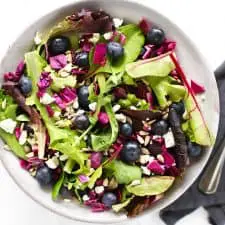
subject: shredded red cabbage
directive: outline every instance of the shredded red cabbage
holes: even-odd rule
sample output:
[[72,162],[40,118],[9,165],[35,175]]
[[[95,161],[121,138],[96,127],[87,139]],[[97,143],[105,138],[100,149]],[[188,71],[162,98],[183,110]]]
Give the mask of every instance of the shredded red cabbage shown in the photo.
[[19,139],[21,134],[21,130],[20,127],[16,127],[14,132],[17,139],[18,141]]
[[50,65],[52,69],[59,70],[65,67],[67,63],[67,59],[65,55],[64,54],[60,54],[60,55],[53,56],[49,58]]
[[139,26],[142,31],[145,35],[148,33],[148,30],[149,32],[152,26],[150,22],[145,18],[142,18],[140,22],[139,21]]
[[161,166],[157,160],[153,160],[153,161],[148,163],[147,167],[151,172],[159,175],[163,175],[165,171],[165,170],[162,165]]
[[55,99],[56,104],[58,105],[60,109],[65,109],[66,107],[66,105],[59,95],[55,93],[53,96]]
[[54,111],[50,105],[47,105],[45,106],[49,116],[52,117],[54,116]]
[[106,62],[106,54],[107,50],[106,45],[105,43],[100,43],[96,45],[94,52],[93,62],[94,64],[104,66]]
[[191,81],[191,88],[195,94],[200,94],[205,92],[205,88],[201,85],[192,80]]
[[62,100],[63,101],[67,104],[71,102],[77,97],[76,90],[77,89],[71,88],[65,87],[67,88],[62,89],[59,93],[59,95]]
[[90,157],[91,163],[91,167],[95,169],[97,169],[101,164],[102,158],[102,154],[99,152],[94,152],[90,154],[92,155]]
[[163,151],[162,154],[162,155],[164,159],[164,164],[166,167],[167,168],[172,167],[170,166],[175,166],[175,160],[173,156],[168,152],[167,151]]
[[51,85],[52,79],[50,75],[50,73],[46,72],[42,72],[38,83],[37,86],[38,84],[39,89],[46,89]]
[[79,179],[81,183],[87,183],[89,181],[89,177],[85,175],[82,175],[82,174],[78,176]]

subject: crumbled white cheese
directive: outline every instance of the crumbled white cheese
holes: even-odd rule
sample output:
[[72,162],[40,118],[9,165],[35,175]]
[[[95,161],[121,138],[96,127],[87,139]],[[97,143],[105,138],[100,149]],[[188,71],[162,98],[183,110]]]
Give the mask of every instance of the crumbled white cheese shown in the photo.
[[59,111],[55,111],[53,116],[55,120],[60,120],[60,118],[61,112]]
[[140,163],[144,165],[145,164],[149,162],[150,158],[150,156],[148,155],[140,155],[140,160],[139,158]]
[[83,195],[82,199],[84,202],[89,200],[90,199],[88,195],[86,194],[84,195]]
[[113,106],[113,112],[115,113],[120,110],[121,106],[118,104],[117,104]]
[[141,181],[139,180],[133,180],[130,185],[130,186],[134,186],[142,184],[141,183]]
[[34,38],[34,41],[36,45],[37,45],[41,44],[42,40],[41,41],[41,37],[39,33],[40,32],[37,32]]
[[123,23],[123,19],[117,18],[113,18],[113,22],[115,27],[116,28],[120,27]]
[[29,158],[34,157],[34,152],[30,152],[26,154],[26,157]]
[[104,186],[96,186],[95,188],[95,192],[98,194],[100,194],[104,192]]
[[88,107],[89,107],[89,109],[93,112],[95,112],[97,107],[97,102],[93,102],[91,103],[90,103]]
[[69,73],[71,72],[73,66],[72,63],[68,63],[63,69],[65,71]]
[[165,134],[163,136],[165,142],[165,146],[166,148],[170,148],[175,146],[175,143],[174,136],[171,130],[170,130]]
[[145,166],[141,166],[142,172],[143,174],[147,175],[151,175],[151,171],[146,167]]
[[43,93],[45,94],[40,98],[40,102],[45,105],[48,105],[54,102],[56,100],[47,93]]
[[71,74],[69,72],[62,70],[63,71],[59,71],[59,75],[64,78],[69,76]]
[[110,40],[112,37],[113,36],[113,32],[108,32],[103,35],[103,36],[105,40]]
[[88,40],[93,43],[97,43],[98,42],[100,38],[100,34],[98,33],[93,33],[93,37]]
[[2,120],[0,123],[0,128],[1,128],[6,132],[12,134],[13,134],[13,133],[15,129],[17,124],[16,121],[15,121],[11,119],[4,119],[6,120]]
[[19,143],[20,145],[24,145],[26,143],[27,139],[27,132],[28,131],[24,130],[21,132],[21,134],[19,138]]
[[47,166],[51,169],[56,169],[59,165],[59,161],[57,157],[58,156],[53,156],[53,157],[49,159],[45,162]]
[[50,65],[47,65],[44,69],[45,72],[52,72],[52,69]]
[[79,105],[78,98],[76,98],[73,103],[73,107],[74,109],[78,109],[79,107]]
[[115,118],[120,122],[125,123],[126,121],[126,116],[124,114],[120,113],[121,114],[115,114]]

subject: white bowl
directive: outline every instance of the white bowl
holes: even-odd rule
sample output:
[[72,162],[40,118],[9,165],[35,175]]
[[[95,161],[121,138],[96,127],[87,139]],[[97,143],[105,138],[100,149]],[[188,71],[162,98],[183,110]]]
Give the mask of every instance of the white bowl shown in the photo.
[[[162,15],[141,3],[130,1],[86,0],[84,1],[77,1],[74,3],[58,9],[41,18],[25,30],[17,39],[8,51],[3,59],[0,69],[0,74],[9,71],[13,71],[17,63],[23,56],[25,52],[29,51],[36,31],[43,31],[50,27],[65,16],[70,15],[73,11],[85,7],[102,8],[115,17],[123,18],[128,21],[136,23],[144,16],[164,29],[168,37],[177,42],[177,55],[183,67],[187,77],[195,80],[204,85],[207,90],[205,94],[206,99],[203,108],[203,113],[210,129],[216,137],[219,118],[219,100],[216,82],[213,74],[205,60],[191,41],[177,26]],[[0,154],[3,164],[11,176],[21,189],[33,199],[48,209],[60,215],[76,220],[94,223],[114,223],[123,221],[128,218],[123,214],[117,215],[110,212],[98,213],[93,213],[87,208],[74,203],[56,202],[52,201],[50,193],[41,189],[36,181],[25,171],[21,169],[17,159],[14,155],[9,152],[3,150],[3,144],[1,141],[0,145],[1,147]],[[152,212],[157,211],[169,205],[186,191],[188,187],[192,184],[202,171],[210,155],[212,149],[210,147],[205,153],[199,162],[191,165],[187,170],[184,179],[173,187],[167,194],[164,199],[160,201],[149,209],[143,214],[148,214]]]

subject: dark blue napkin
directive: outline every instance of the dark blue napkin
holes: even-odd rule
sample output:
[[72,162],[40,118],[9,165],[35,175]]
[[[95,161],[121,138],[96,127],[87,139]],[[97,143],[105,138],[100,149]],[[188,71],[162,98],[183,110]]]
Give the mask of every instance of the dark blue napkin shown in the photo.
[[[220,184],[218,190],[215,194],[209,195],[205,195],[200,192],[198,188],[199,179],[177,200],[171,205],[161,211],[160,214],[161,217],[167,225],[173,225],[181,218],[186,215],[190,213],[198,207],[202,206],[208,211],[209,215],[209,223],[217,225],[225,225],[225,168],[224,166],[222,176]],[[217,81],[218,89],[219,87],[220,103],[220,118],[219,129],[218,134],[216,139],[216,143],[211,157],[218,151],[222,151],[225,144],[225,61],[215,72],[215,76]]]

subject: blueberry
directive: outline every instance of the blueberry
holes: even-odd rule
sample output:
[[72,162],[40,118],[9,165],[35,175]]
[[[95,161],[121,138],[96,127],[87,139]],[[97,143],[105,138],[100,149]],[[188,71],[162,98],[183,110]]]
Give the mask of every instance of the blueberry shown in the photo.
[[73,196],[72,192],[70,190],[69,191],[67,187],[63,186],[62,186],[60,190],[60,194],[63,199],[71,199]]
[[117,197],[114,193],[110,192],[108,192],[104,194],[101,201],[102,201],[102,202],[106,207],[111,208],[112,206],[113,205],[117,203]]
[[19,81],[19,87],[22,93],[22,94],[27,95],[32,91],[32,82],[28,77],[24,76],[22,76]]
[[86,52],[80,52],[76,54],[75,59],[75,64],[80,67],[85,67],[89,66],[89,54]]
[[53,38],[48,41],[48,50],[52,56],[53,56],[65,53],[68,49],[69,51],[70,45],[70,40],[66,37],[62,36],[58,36]]
[[141,150],[137,142],[135,141],[129,141],[125,143],[122,150],[120,154],[121,160],[123,160],[123,161],[128,163],[132,163],[139,159],[141,152]]
[[168,128],[169,128],[168,124],[165,120],[161,120],[159,121],[158,121],[153,124],[152,125],[151,129],[152,133],[156,135],[161,135],[159,136],[166,134],[168,132]]
[[85,110],[89,110],[89,107],[88,107],[90,103],[88,99],[89,95],[89,93],[88,86],[83,86],[79,88],[78,93],[78,98],[79,106]]
[[147,41],[149,44],[156,45],[160,45],[164,42],[165,38],[165,34],[163,30],[159,28],[153,27],[147,34]]
[[90,122],[88,116],[86,115],[78,115],[73,122],[73,127],[74,127],[81,130],[86,130],[89,126]]
[[41,166],[43,167],[38,168],[36,174],[36,176],[35,176],[40,185],[49,185],[52,181],[53,177],[52,174],[52,170],[50,169],[46,166]]
[[171,108],[173,108],[179,115],[183,115],[183,114],[185,111],[185,107],[183,101],[182,101],[178,103],[172,103],[170,107]]
[[127,136],[128,137],[132,135],[133,131],[131,124],[127,123],[125,123],[121,125],[120,128],[120,132],[123,136]]
[[120,43],[114,42],[109,42],[107,45],[107,52],[109,56],[110,56],[113,61],[118,59],[124,55],[124,49]]
[[199,157],[200,156],[202,151],[202,147],[199,145],[195,143],[193,143],[189,141],[188,144],[188,152],[189,156],[195,158],[195,157]]

